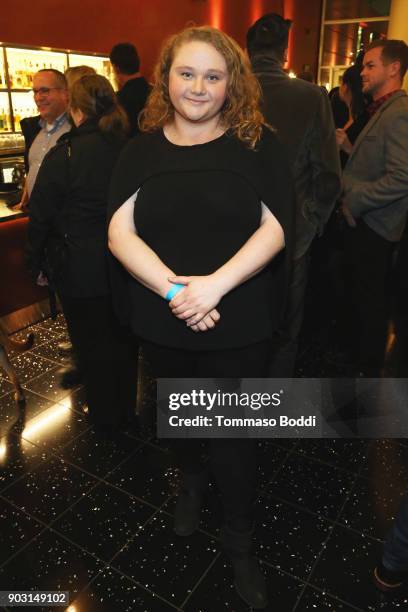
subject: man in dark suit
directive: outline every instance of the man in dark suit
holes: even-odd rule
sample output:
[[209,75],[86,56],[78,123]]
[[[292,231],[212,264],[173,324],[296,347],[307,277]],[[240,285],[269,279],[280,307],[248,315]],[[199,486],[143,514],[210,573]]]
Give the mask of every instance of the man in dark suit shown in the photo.
[[139,132],[138,123],[138,117],[145,104],[150,89],[146,79],[140,74],[140,60],[135,46],[130,43],[119,43],[112,48],[110,55],[110,59],[118,86],[119,90],[117,94],[119,102],[126,112],[130,123],[130,137],[135,135]]
[[293,377],[299,336],[303,319],[304,301],[308,277],[310,249],[314,237],[321,232],[331,213],[340,190],[340,166],[333,119],[328,95],[318,86],[300,79],[290,78],[283,68],[287,53],[289,31],[292,22],[270,12],[257,20],[247,32],[247,48],[253,70],[261,85],[264,117],[277,131],[277,136],[285,146],[293,174],[296,198],[296,236],[291,287],[279,346],[274,349],[269,375],[279,377]]

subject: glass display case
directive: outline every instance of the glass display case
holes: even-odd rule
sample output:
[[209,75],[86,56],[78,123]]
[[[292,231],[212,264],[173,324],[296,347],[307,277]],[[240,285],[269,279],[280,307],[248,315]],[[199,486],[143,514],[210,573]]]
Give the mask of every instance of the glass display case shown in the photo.
[[111,64],[108,57],[99,56],[93,55],[94,56],[88,55],[69,53],[68,56],[69,62],[69,66],[72,67],[82,65],[86,65],[94,68],[97,73],[107,78],[111,83],[114,88],[115,86],[114,76]]
[[67,67],[67,57],[66,53],[45,50],[25,49],[20,48],[6,47],[6,54],[8,70],[9,84],[10,89],[31,89],[33,74],[42,69],[51,68],[64,72]]
[[10,109],[10,104],[9,93],[5,91],[0,91],[0,133],[8,132],[12,132],[12,125]]
[[0,48],[0,89],[8,87],[7,86],[7,82],[5,68],[5,55],[4,50]]
[[44,48],[17,47],[6,43],[0,43],[0,222],[23,216],[23,213],[14,211],[12,206],[20,201],[25,171],[23,154],[25,143],[21,132],[20,121],[24,118],[38,115],[37,109],[32,92],[33,76],[37,71],[44,69],[56,69],[63,72],[70,66],[88,65],[94,68],[98,74],[105,76],[113,83],[113,74],[109,60],[107,56]]
[[88,65],[94,68],[97,73],[107,77],[114,84],[113,74],[109,60],[107,56],[44,48],[17,47],[0,43],[0,155],[5,148],[15,148],[17,141],[20,145],[22,140],[14,140],[11,147],[7,144],[10,140],[4,137],[8,134],[16,134],[21,131],[20,122],[23,118],[37,115],[37,109],[31,92],[33,76],[38,70],[50,68],[64,72],[69,66]]
[[15,131],[20,131],[20,122],[22,118],[38,115],[37,107],[34,101],[33,95],[30,89],[29,91],[21,92],[15,91],[11,92],[11,97]]

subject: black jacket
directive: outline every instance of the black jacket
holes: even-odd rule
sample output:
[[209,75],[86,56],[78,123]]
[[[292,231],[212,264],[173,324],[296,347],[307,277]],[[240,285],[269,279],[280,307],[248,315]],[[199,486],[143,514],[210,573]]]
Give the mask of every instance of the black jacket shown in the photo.
[[130,136],[134,136],[139,132],[138,121],[138,117],[146,102],[146,100],[150,91],[150,86],[144,77],[137,77],[126,82],[120,91],[117,92],[117,97],[119,102],[127,114],[130,126]]
[[36,115],[38,116],[24,118],[20,121],[20,125],[25,142],[25,149],[24,156],[26,172],[28,172],[29,168],[28,157],[29,150],[34,140],[38,134],[41,130],[40,121],[41,115]]
[[30,214],[28,230],[30,268],[36,277],[41,269],[46,273],[56,290],[71,297],[95,297],[108,294],[106,210],[108,189],[113,168],[125,140],[107,135],[100,131],[95,121],[89,120],[62,136],[58,143],[44,158],[30,200]]
[[[251,58],[253,70],[260,83],[263,96],[263,112],[266,119],[277,131],[277,137],[285,145],[294,179],[297,204],[296,219],[296,241],[294,255],[295,259],[301,257],[307,250],[316,234],[321,232],[330,215],[340,190],[340,165],[334,125],[329,99],[320,87],[300,79],[293,79],[288,76],[274,57],[266,54]],[[329,175],[330,188],[322,189],[321,180]],[[319,192],[325,192],[323,201],[319,196]]]

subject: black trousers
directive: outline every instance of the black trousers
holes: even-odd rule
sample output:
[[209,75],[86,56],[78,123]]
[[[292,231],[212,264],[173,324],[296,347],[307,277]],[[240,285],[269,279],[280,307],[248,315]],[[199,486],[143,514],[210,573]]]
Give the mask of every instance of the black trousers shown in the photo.
[[60,300],[73,346],[79,366],[83,375],[90,418],[94,423],[118,425],[134,417],[136,406],[137,376],[138,345],[131,331],[120,326],[117,321],[112,308],[110,296],[87,298],[74,298],[59,293]]
[[351,347],[354,351],[357,357],[359,369],[365,374],[372,377],[379,376],[384,363],[385,351],[390,310],[390,285],[393,253],[396,244],[386,240],[371,229],[360,218],[356,228],[347,228],[345,236],[345,258],[346,286],[347,292],[345,298],[349,304],[348,313],[348,328]]
[[[270,343],[266,341],[246,347],[232,350],[199,352],[177,350],[148,343],[142,343],[144,354],[150,363],[157,378],[222,378],[265,377]],[[257,477],[256,445],[253,439],[209,439],[208,444],[208,452],[211,468],[221,495],[225,520],[232,529],[241,530],[250,529],[254,521],[254,504],[256,497]],[[198,473],[204,469],[202,450],[202,441],[198,439],[174,440],[173,448],[182,471],[190,473]],[[233,380],[228,383],[234,384]]]
[[[408,353],[408,272],[408,220],[407,223],[405,233],[398,247],[398,254],[394,271],[395,283],[395,304],[394,319],[396,332],[400,343]],[[408,361],[406,357],[404,361]]]

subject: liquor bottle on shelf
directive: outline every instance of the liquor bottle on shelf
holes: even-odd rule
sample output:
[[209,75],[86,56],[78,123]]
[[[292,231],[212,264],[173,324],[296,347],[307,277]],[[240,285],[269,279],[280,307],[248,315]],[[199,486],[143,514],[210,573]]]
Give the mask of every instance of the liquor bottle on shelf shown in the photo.
[[21,59],[19,66],[19,78],[20,80],[19,87],[24,88],[25,86],[25,70],[24,65],[22,60]]
[[29,88],[31,89],[33,84],[33,80],[34,68],[32,62],[33,61],[29,61],[27,73],[27,83]]
[[31,85],[30,86],[29,74],[29,70],[28,61],[26,60],[24,60],[24,86],[25,88],[29,88]]
[[15,129],[20,129],[20,122],[21,120],[20,109],[15,109],[14,115],[14,119]]
[[15,81],[15,86],[16,88],[20,88],[22,85],[21,70],[16,68],[14,75]]
[[26,87],[27,85],[26,74],[27,76],[27,63],[25,59],[23,62],[22,60],[22,87]]
[[10,131],[10,126],[9,117],[5,108],[0,108],[0,131],[6,132],[5,131]]

